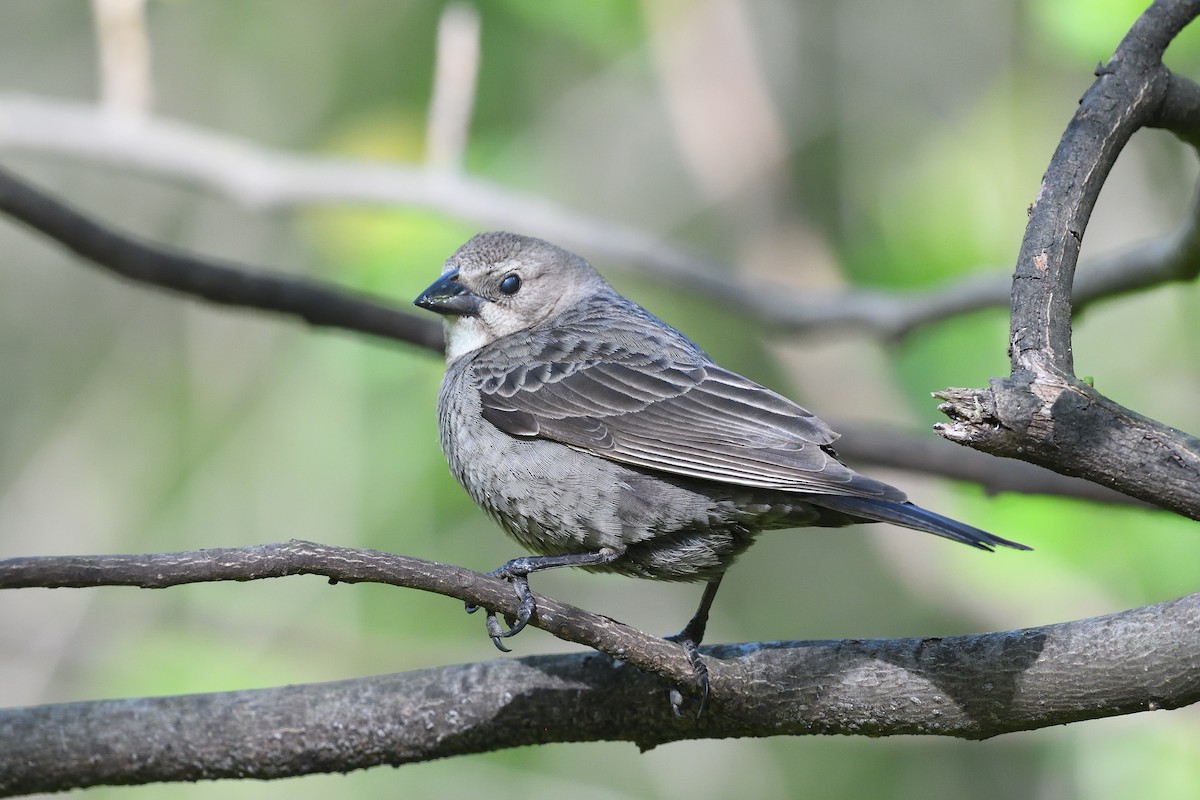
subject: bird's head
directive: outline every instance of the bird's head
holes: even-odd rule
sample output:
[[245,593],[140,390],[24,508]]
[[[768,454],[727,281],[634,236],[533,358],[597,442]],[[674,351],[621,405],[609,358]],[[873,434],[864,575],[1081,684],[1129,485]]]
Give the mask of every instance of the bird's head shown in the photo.
[[506,232],[489,232],[474,236],[446,261],[441,277],[424,291],[413,304],[444,315],[447,323],[447,361],[451,361],[503,337],[521,332],[552,318],[599,292],[611,291],[604,279],[582,258],[545,241]]

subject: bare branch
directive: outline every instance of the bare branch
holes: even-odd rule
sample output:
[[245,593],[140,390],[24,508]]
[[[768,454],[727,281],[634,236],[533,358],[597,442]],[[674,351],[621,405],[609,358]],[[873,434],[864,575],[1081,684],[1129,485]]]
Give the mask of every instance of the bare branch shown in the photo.
[[[146,555],[69,556],[26,557],[0,561],[0,589],[129,586],[156,589],[207,581],[244,581],[298,575],[322,575],[337,583],[373,582],[433,592],[505,614],[516,615],[520,603],[508,582],[462,568],[378,551],[344,548],[294,540],[284,543],[251,547]],[[688,686],[693,682],[693,672],[680,647],[607,618],[536,594],[537,611],[530,623],[558,637],[614,655],[631,664]]]
[[1182,140],[1196,146],[1200,146],[1200,86],[1192,81],[1172,73],[1169,77],[1170,84],[1167,89],[1167,93],[1154,118],[1147,121],[1147,127],[1166,129],[1175,134]]
[[[945,438],[989,452],[1042,464],[1064,474],[1077,475],[1195,519],[1200,519],[1200,440],[1118,405],[1073,375],[1071,290],[1081,242],[1097,196],[1121,149],[1138,128],[1152,124],[1189,125],[1195,117],[1193,88],[1173,77],[1161,62],[1163,52],[1175,35],[1200,12],[1198,0],[1157,0],[1138,20],[1082,100],[1053,157],[1031,212],[1013,281],[1010,335],[1011,375],[984,389],[952,389],[936,395],[946,401],[940,407],[953,421],[935,427]],[[1191,230],[1170,251],[1185,273],[1195,275],[1196,232]],[[1163,110],[1174,100],[1190,104],[1181,111]],[[1193,127],[1184,127],[1182,135],[1195,135]]]
[[[799,333],[832,328],[861,330],[891,340],[900,340],[917,329],[958,315],[1009,304],[1011,283],[1008,276],[993,273],[972,275],[918,294],[855,289],[813,296],[782,287],[747,287],[731,277],[732,268],[673,247],[657,236],[613,222],[601,221],[457,172],[421,169],[389,163],[295,155],[265,148],[188,125],[161,119],[125,119],[84,105],[0,95],[0,146],[87,159],[207,188],[251,207],[281,208],[318,204],[360,204],[422,207],[469,221],[482,228],[510,229],[546,238],[598,261],[638,267],[651,276],[719,300],[724,305],[749,312],[752,319],[778,330]],[[1077,301],[1086,302],[1170,281],[1195,278],[1176,243],[1197,239],[1195,215],[1172,237],[1098,263],[1095,280],[1085,276],[1076,288]],[[1163,110],[1177,109],[1187,93],[1179,88],[1180,103],[1166,103]]]
[[997,458],[975,450],[955,446],[936,437],[914,435],[871,425],[852,423],[838,423],[833,426],[843,436],[833,445],[838,455],[852,465],[900,469],[979,485],[989,495],[1008,493],[1066,497],[1113,505],[1131,505],[1147,508],[1151,506],[1114,490],[1082,479],[1054,473],[1048,469],[1028,462]]
[[513,229],[546,238],[594,257],[636,265],[669,279],[698,281],[699,289],[717,291],[730,283],[722,276],[729,268],[700,258],[664,242],[660,237],[621,225],[596,221],[548,202],[458,172],[427,169],[392,163],[341,158],[300,156],[263,147],[178,122],[159,119],[138,119],[100,113],[92,106],[8,96],[0,99],[0,147],[78,157],[207,188],[251,207],[268,208],[353,204],[420,207],[471,221],[482,228]]
[[431,320],[390,308],[381,300],[343,290],[305,278],[253,270],[199,258],[180,252],[145,244],[99,224],[17,179],[13,174],[0,170],[0,210],[59,242],[83,258],[120,277],[222,305],[268,311],[297,317],[311,325],[331,327],[403,341],[440,351],[444,340],[440,326]]
[[[0,795],[114,784],[247,777],[263,779],[400,764],[538,743],[605,740],[632,741],[643,749],[682,739],[799,734],[932,734],[977,739],[1075,721],[1189,705],[1200,700],[1200,599],[1200,595],[1088,620],[1009,632],[944,638],[771,643],[704,648],[713,673],[713,701],[701,719],[672,717],[663,680],[594,654],[540,657],[479,663],[333,683],[203,695],[87,702],[0,711],[0,742],[4,742]],[[375,553],[327,548],[339,574],[372,581],[388,570]],[[426,565],[441,572],[447,589],[460,578],[452,568]],[[500,582],[469,574],[468,582],[483,587]],[[563,621],[555,634],[574,625]],[[234,579],[254,577],[241,570]]]

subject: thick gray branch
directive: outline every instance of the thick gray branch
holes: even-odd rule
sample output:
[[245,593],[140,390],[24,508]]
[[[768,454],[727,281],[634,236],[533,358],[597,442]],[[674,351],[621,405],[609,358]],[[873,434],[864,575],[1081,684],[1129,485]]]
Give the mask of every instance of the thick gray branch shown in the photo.
[[[1031,211],[1012,286],[1010,337],[1011,375],[994,381],[989,389],[952,389],[937,395],[946,401],[940,408],[953,420],[936,427],[944,437],[989,452],[1043,464],[1061,473],[1080,476],[1195,519],[1200,519],[1200,439],[1124,408],[1074,376],[1071,337],[1072,286],[1081,241],[1098,194],[1121,149],[1136,130],[1149,125],[1173,126],[1184,138],[1196,138],[1196,87],[1171,75],[1160,60],[1168,44],[1200,11],[1199,0],[1158,0],[1140,17],[1082,99],[1055,152]],[[1195,231],[1180,236],[1169,255],[1190,276],[1197,274]]]
[[1010,732],[1140,711],[1178,708],[1200,700],[1200,594],[1110,616],[1017,631],[947,638],[773,643],[705,648],[713,673],[713,702],[700,720],[671,715],[665,681],[596,654],[537,657],[455,666],[341,682],[216,694],[77,703],[0,711],[0,796],[89,786],[240,777],[271,778],[399,764],[546,742],[611,740],[632,742],[643,748],[681,739],[801,734],[930,734],[979,739]]
[[1106,504],[1148,507],[1145,503],[1106,487],[1078,478],[1062,475],[1028,462],[996,458],[975,450],[958,447],[936,436],[919,436],[872,425],[835,422],[834,428],[844,436],[833,445],[839,456],[854,466],[881,467],[913,471],[979,485],[988,495],[1011,493],[1068,497]]

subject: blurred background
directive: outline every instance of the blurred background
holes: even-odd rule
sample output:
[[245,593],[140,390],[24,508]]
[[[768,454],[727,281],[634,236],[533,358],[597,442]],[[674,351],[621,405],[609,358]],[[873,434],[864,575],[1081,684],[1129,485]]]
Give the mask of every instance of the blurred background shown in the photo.
[[[728,279],[815,293],[859,285],[914,293],[972,273],[1010,274],[1040,177],[1078,100],[1145,2],[864,0],[592,0],[582,3],[494,0],[476,7],[390,0],[180,0],[148,3],[6,0],[0,7],[0,163],[119,229],[199,254],[313,276],[408,303],[438,274],[442,261],[488,220],[467,210],[344,202],[260,204],[136,167],[137,147],[69,154],[24,109],[66,101],[150,114],[249,144],[306,156],[357,158],[466,174],[602,224],[648,232],[724,268]],[[434,406],[442,365],[430,352],[181,300],[104,277],[25,229],[0,219],[0,556],[188,550],[300,539],[386,550],[488,570],[521,553],[455,485],[438,450]],[[875,471],[921,503],[1037,548],[989,555],[903,530],[879,528],[767,533],[727,576],[707,638],[717,641],[944,635],[1036,625],[1123,610],[1200,590],[1196,524],[1161,512],[984,492],[911,473]],[[554,745],[341,776],[90,791],[88,797],[376,797],[445,795],[535,798],[752,797],[1193,798],[1200,795],[1200,712],[1192,708],[1013,734],[982,743],[922,738],[786,738],[676,743],[640,755],[630,743]],[[497,658],[481,624],[453,601],[413,591],[295,579],[168,589],[26,590],[0,595],[0,706],[238,689],[327,680]],[[619,288],[692,336],[719,361],[838,421],[876,423],[927,436],[939,416],[929,392],[1007,374],[1007,308],[961,316],[891,343],[852,329],[784,335],[677,280],[580,248]],[[1099,303],[1076,321],[1075,365],[1109,397],[1183,430],[1200,431],[1200,289],[1184,284]],[[1083,261],[1169,231],[1184,217],[1196,177],[1195,158],[1166,133],[1140,132],[1120,159],[1085,238]],[[701,588],[563,571],[538,576],[537,590],[656,633],[676,632],[692,612]],[[1167,54],[1172,69],[1200,78],[1200,31],[1188,30]],[[516,656],[572,649],[532,629],[512,641]],[[442,19],[448,105],[430,110]],[[520,233],[551,235],[534,214]]]

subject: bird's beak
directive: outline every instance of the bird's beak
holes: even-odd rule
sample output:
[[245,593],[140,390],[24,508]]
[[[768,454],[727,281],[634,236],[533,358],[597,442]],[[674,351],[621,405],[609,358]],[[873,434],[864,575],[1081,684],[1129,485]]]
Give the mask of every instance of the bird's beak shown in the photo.
[[467,290],[458,280],[459,270],[454,270],[444,275],[431,285],[414,301],[414,305],[446,316],[476,316],[479,310],[480,298]]

